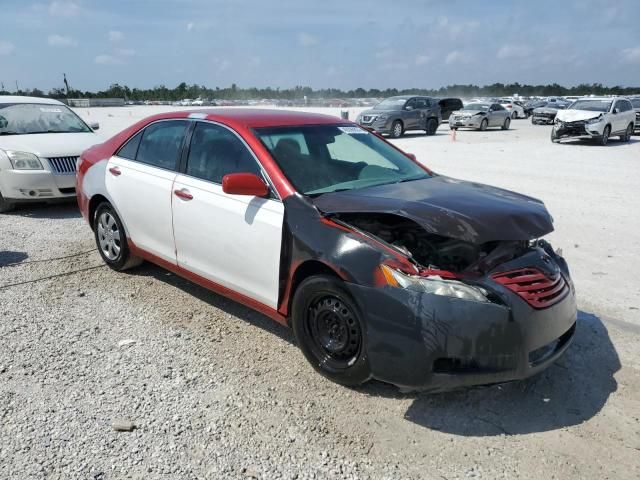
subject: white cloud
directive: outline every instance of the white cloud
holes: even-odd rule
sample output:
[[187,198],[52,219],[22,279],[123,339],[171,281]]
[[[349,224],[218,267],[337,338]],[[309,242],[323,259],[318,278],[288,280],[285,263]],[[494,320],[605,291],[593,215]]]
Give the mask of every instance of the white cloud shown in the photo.
[[56,47],[74,47],[78,45],[77,41],[71,37],[55,34],[48,36],[48,45]]
[[307,33],[303,32],[302,32],[298,34],[298,41],[301,46],[306,47],[317,45],[319,42],[317,38]]
[[445,58],[445,63],[449,65],[459,63],[465,63],[469,60],[468,59],[467,55],[457,50],[455,50],[449,53]]
[[124,35],[121,31],[113,30],[108,32],[108,37],[110,42],[118,42],[123,40],[124,39]]
[[622,51],[622,55],[624,60],[629,63],[636,63],[640,64],[640,46],[635,46],[637,47],[627,48]]
[[500,59],[523,58],[530,56],[532,52],[530,48],[524,45],[507,45],[500,48],[497,53],[497,57]]
[[51,16],[66,17],[70,17],[78,15],[80,12],[80,8],[79,4],[75,1],[71,0],[54,0],[49,4],[48,11]]
[[393,62],[390,62],[382,63],[379,68],[383,70],[405,70],[409,68],[409,65],[406,63],[401,61],[395,62],[391,61]]
[[262,62],[260,57],[253,57],[249,60],[248,65],[251,68],[256,68],[260,66]]
[[213,61],[214,66],[218,69],[217,70],[221,72],[227,70],[231,67],[231,63],[230,61],[226,59],[222,59],[214,58]]
[[189,22],[186,27],[187,31],[191,31],[194,27],[195,26],[194,22]]
[[427,64],[431,59],[432,58],[428,55],[417,55],[415,58],[415,65],[417,66],[421,66]]
[[0,55],[7,55],[11,54],[15,50],[15,46],[11,43],[6,41],[1,41],[0,39]]
[[102,54],[97,56],[96,56],[94,60],[95,63],[101,65],[119,65],[123,63],[122,59],[119,58],[115,56],[106,54]]

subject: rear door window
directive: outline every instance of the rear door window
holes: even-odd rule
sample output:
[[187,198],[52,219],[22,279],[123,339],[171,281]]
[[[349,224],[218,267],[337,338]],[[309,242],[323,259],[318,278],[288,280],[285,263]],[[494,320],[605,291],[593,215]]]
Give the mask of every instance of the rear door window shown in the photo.
[[124,146],[121,147],[117,154],[119,157],[132,160],[135,160],[137,152],[143,132],[139,132],[127,141]]
[[183,120],[172,120],[168,121],[163,121],[152,124],[145,128],[140,143],[137,150],[136,161],[168,170],[176,170],[178,161],[188,124]]

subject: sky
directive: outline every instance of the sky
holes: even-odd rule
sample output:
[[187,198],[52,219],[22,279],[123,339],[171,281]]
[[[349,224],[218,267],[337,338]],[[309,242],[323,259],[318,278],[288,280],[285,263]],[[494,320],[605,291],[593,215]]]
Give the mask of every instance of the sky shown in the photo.
[[107,89],[111,83],[145,88],[163,84],[172,88],[182,81],[209,86],[274,87],[309,86],[315,88],[435,88],[451,84],[472,84],[511,83],[576,85],[582,83],[601,83],[606,85],[640,86],[640,6],[638,0],[447,0],[38,0],[0,0],[0,80],[6,89],[31,88],[49,89],[63,86],[61,74],[66,73],[72,88],[83,90]]

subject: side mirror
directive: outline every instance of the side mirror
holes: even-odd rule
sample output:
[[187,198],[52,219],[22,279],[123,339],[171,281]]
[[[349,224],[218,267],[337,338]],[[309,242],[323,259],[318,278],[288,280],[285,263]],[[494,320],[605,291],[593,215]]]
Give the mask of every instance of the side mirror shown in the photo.
[[414,109],[413,106],[408,105],[404,108],[406,109],[404,110],[411,111]]
[[616,107],[617,108],[614,108],[613,112],[614,114],[618,114],[620,111],[620,109]]
[[416,155],[412,153],[406,153],[405,152],[406,156],[415,161],[417,161]]
[[99,129],[100,127],[98,122],[93,122],[95,123],[90,123],[89,126],[94,131]]
[[235,195],[246,195],[264,197],[269,193],[269,189],[266,183],[261,178],[254,174],[250,173],[234,173],[225,175],[222,180],[222,184],[223,192]]

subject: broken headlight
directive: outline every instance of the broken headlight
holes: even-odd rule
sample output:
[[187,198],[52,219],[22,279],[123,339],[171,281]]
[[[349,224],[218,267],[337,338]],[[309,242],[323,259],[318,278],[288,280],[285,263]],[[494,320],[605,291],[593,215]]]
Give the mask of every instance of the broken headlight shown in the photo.
[[412,275],[408,275],[386,265],[381,265],[380,267],[387,284],[391,286],[443,296],[475,301],[482,302],[488,302],[487,293],[484,289],[466,284],[456,280],[443,279],[442,277],[436,275],[425,277]]

